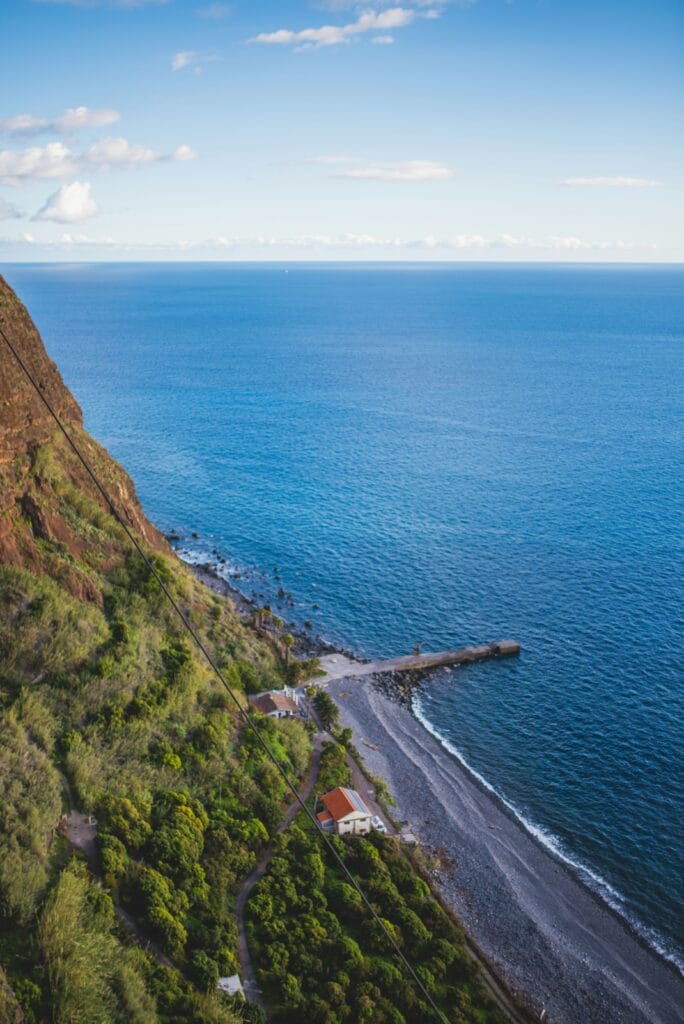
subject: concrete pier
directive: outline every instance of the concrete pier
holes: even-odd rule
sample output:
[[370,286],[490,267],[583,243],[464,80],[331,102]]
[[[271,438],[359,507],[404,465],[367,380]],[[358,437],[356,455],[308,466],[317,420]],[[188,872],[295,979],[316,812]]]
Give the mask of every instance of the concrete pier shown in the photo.
[[356,661],[341,654],[326,655],[320,659],[325,676],[321,681],[350,677],[355,677],[390,672],[431,669],[436,667],[470,663],[491,658],[513,656],[520,652],[521,646],[518,642],[511,640],[503,640],[460,649],[408,655],[390,659],[365,662]]

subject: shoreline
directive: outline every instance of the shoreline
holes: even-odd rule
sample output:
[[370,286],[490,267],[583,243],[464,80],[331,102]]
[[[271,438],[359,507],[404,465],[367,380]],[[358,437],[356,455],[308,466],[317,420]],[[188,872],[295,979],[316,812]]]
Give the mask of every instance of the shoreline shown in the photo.
[[635,934],[629,924],[535,838],[494,794],[488,791],[406,706],[388,697],[367,680],[338,679],[328,683],[328,691],[339,705],[342,723],[352,728],[355,745],[362,745],[368,771],[385,779],[396,805],[391,812],[432,851],[443,851],[441,868],[432,873],[433,883],[485,960],[517,1001],[551,1024],[680,1024],[684,982],[676,968]]
[[[455,915],[485,966],[518,1004],[549,1024],[681,1024],[684,1001],[684,981],[675,964],[645,939],[630,922],[581,879],[563,857],[541,842],[512,809],[426,726],[407,701],[389,697],[375,683],[373,675],[358,679],[342,677],[322,681],[340,708],[342,724],[350,727],[368,771],[385,779],[395,804],[390,816],[403,821],[427,850],[442,852],[442,867],[431,873],[432,883],[447,908]],[[198,580],[232,600],[240,617],[247,620],[257,604],[223,576],[210,560],[194,563],[183,559]],[[361,659],[298,628],[296,632],[298,655],[308,657],[334,653]]]

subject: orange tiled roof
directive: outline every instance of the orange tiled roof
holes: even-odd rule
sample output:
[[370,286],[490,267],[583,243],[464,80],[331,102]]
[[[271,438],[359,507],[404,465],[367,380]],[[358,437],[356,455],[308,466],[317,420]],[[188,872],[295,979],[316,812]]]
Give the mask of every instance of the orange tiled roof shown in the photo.
[[370,814],[369,810],[360,796],[355,791],[343,787],[339,787],[322,796],[322,801],[327,810],[333,818],[337,821],[352,813],[361,811]]
[[322,811],[317,814],[317,818],[320,823],[324,824],[329,821],[333,820],[332,815],[327,811]]
[[276,711],[284,711],[295,714],[299,714],[299,707],[288,695],[278,692],[260,694],[250,698],[250,704],[265,715]]

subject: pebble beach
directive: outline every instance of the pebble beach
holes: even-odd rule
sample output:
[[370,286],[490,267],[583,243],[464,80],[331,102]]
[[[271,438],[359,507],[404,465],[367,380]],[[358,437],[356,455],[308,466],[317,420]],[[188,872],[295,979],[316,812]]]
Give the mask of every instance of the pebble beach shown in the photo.
[[547,1024],[680,1024],[684,1018],[684,982],[677,969],[644,944],[628,925],[574,876],[568,867],[550,853],[421,725],[404,702],[392,700],[367,678],[331,680],[327,688],[340,707],[342,724],[353,729],[354,741],[370,771],[386,780],[395,803],[391,814],[428,849],[442,853],[434,881],[441,895],[492,968],[521,1004]]

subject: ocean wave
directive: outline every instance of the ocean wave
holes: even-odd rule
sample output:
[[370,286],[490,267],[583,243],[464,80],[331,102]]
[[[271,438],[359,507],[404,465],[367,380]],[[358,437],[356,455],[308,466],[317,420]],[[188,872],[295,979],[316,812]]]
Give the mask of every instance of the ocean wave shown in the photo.
[[669,947],[665,939],[655,930],[645,925],[627,909],[624,898],[621,893],[597,872],[564,848],[562,841],[550,831],[530,820],[467,761],[462,752],[440,733],[430,721],[420,703],[419,695],[414,694],[412,701],[412,711],[419,722],[462,766],[479,784],[507,809],[530,835],[556,858],[563,862],[577,877],[633,930],[640,939],[671,964],[684,976],[684,959]]
[[233,585],[236,575],[242,575],[244,571],[238,564],[226,561],[218,563],[216,556],[206,550],[195,548],[178,547],[174,549],[177,556],[184,562],[192,566],[199,566],[208,565],[214,573],[228,583]]

